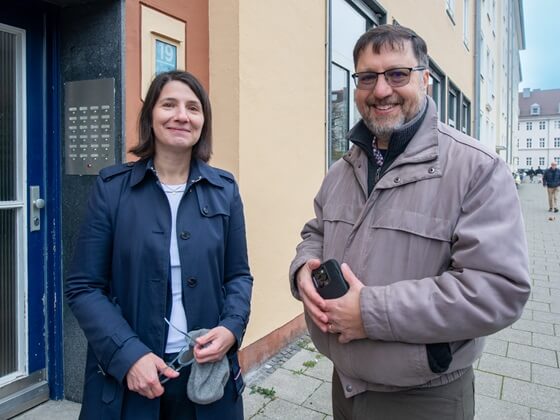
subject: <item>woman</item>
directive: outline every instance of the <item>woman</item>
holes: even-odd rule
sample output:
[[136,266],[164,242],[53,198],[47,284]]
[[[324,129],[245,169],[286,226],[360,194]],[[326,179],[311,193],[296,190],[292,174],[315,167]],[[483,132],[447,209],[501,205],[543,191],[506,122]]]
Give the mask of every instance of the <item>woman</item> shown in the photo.
[[[237,356],[249,317],[252,279],[248,265],[243,209],[237,185],[231,173],[207,165],[212,151],[211,112],[208,96],[197,79],[188,72],[175,71],[157,75],[148,91],[139,118],[139,144],[130,151],[141,159],[137,162],[112,166],[101,171],[92,192],[66,284],[66,298],[89,342],[81,419],[243,419],[242,393],[243,387]],[[190,342],[181,331],[198,332],[193,354],[199,366],[209,363],[227,367],[228,376],[220,400],[207,404],[197,404],[187,397],[187,383],[193,364],[179,369],[178,363],[168,366]]]

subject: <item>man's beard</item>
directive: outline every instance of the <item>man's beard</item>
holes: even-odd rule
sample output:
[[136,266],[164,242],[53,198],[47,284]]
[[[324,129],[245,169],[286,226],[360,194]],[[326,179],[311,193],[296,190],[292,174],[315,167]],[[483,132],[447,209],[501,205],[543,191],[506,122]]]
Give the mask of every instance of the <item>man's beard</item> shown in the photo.
[[393,123],[389,124],[381,124],[377,123],[372,119],[364,119],[364,123],[374,136],[388,140],[392,136],[393,132],[404,125],[406,121],[402,113],[399,119]]

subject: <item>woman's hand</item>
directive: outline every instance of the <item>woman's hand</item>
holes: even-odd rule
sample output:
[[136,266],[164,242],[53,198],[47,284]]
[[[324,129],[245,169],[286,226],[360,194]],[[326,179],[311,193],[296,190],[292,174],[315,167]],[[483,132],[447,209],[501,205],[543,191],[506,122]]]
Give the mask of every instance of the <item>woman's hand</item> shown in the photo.
[[236,340],[232,332],[223,326],[219,326],[212,329],[204,335],[197,338],[194,350],[195,359],[199,363],[216,362],[222,359],[230,348],[232,347]]
[[171,368],[160,358],[153,353],[148,353],[136,361],[129,370],[126,376],[126,379],[129,390],[136,392],[145,397],[151,399],[157,398],[164,393],[164,389],[159,379],[159,375],[162,374],[169,378],[174,378],[178,377],[180,373]]

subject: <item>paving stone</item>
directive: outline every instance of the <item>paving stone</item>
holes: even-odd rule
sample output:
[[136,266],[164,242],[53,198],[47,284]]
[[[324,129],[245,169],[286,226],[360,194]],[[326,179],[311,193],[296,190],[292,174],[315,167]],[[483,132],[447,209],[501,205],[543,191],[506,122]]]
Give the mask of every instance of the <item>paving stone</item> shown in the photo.
[[[278,398],[267,404],[263,419],[286,420],[286,419],[295,420],[322,420],[325,418],[325,414],[301,406],[279,398]],[[256,417],[253,419],[257,420],[260,417]]]
[[534,282],[534,286],[539,287],[544,287],[552,289],[559,289],[560,287],[560,281],[552,280],[553,276],[550,276],[551,279],[547,281],[541,280],[535,280]]
[[320,387],[305,401],[304,406],[310,409],[326,414],[332,414],[331,383],[322,383]]
[[550,304],[546,303],[530,301],[527,301],[525,308],[535,310],[547,312],[551,311],[550,310]]
[[557,388],[560,388],[560,369],[534,364],[532,367],[532,378],[533,382],[538,384],[545,385]]
[[504,357],[490,354],[483,354],[477,369],[482,371],[519,379],[530,380],[531,376],[531,368],[529,362]]
[[318,353],[310,351],[305,349],[302,349],[294,355],[282,365],[285,369],[289,369],[295,371],[299,371],[307,369],[304,365],[305,362],[316,361],[316,357]]
[[314,378],[303,375],[296,375],[291,370],[280,368],[264,380],[261,387],[269,389],[275,389],[277,397],[286,400],[295,404],[301,404],[321,385],[322,381]]
[[250,389],[246,388],[243,394],[244,416],[246,418],[250,418],[254,416],[266,406],[271,400],[258,393],[251,393]]
[[556,313],[535,311],[534,318],[535,321],[546,322],[551,323],[560,324],[560,314]]
[[520,317],[520,319],[533,320],[533,311],[525,307]]
[[481,395],[477,395],[475,400],[476,420],[530,420],[530,411],[529,407],[525,407],[520,405],[488,397]]
[[531,409],[531,420],[560,420],[560,415],[559,415],[552,413],[543,411],[536,409]]
[[514,402],[528,407],[535,408],[545,411],[549,411],[556,414],[560,414],[560,389],[557,389],[541,385],[510,378],[504,378],[504,382],[502,394],[502,399],[508,401]]
[[556,353],[553,351],[536,347],[517,344],[518,343],[511,343],[508,347],[507,357],[523,360],[553,367],[557,367],[557,360]]
[[550,306],[550,311],[554,313],[560,313],[560,301],[558,302],[553,302],[549,304]]
[[493,374],[478,370],[475,370],[475,390],[476,394],[484,395],[490,397],[498,399],[500,398],[503,378],[503,376]]
[[533,333],[533,346],[542,348],[556,351],[560,351],[560,337],[556,336],[545,335],[536,333]]
[[498,355],[502,356],[506,356],[507,353],[508,343],[509,342],[489,337],[485,341],[484,353],[489,353]]
[[332,381],[333,365],[331,361],[325,356],[320,355],[317,359],[317,364],[313,367],[307,369],[304,373],[305,375],[310,376],[329,383],[329,385]]
[[[551,296],[554,298],[552,299],[557,301],[560,296],[560,289],[554,288],[556,289],[550,289]],[[558,299],[553,299],[556,298]]]
[[549,323],[521,319],[515,322],[511,328],[520,330],[540,333],[552,335],[554,334],[553,326]]
[[502,330],[489,337],[511,342],[515,342],[516,343],[530,345],[532,342],[532,336],[531,332],[526,331],[518,330],[509,327]]

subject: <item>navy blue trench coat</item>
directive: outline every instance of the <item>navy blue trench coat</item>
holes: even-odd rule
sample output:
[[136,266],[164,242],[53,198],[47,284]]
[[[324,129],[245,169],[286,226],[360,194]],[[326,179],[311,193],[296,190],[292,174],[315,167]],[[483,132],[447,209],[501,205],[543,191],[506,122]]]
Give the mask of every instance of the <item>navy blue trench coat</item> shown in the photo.
[[[89,342],[87,356],[81,419],[159,419],[159,399],[151,400],[127,389],[126,375],[131,366],[141,357],[151,351],[162,358],[166,342],[167,330],[164,318],[169,312],[170,253],[171,213],[168,201],[148,160],[113,166],[101,171],[90,197],[83,225],[76,244],[74,259],[67,278],[65,292],[69,304]],[[230,173],[212,167],[193,158],[186,190],[180,202],[177,217],[177,238],[181,263],[183,299],[189,330],[224,326],[234,334],[236,342],[227,355],[232,370],[223,399],[211,404],[197,407],[197,419],[230,418],[243,387],[237,355],[249,318],[252,281],[248,263],[243,207],[236,182]]]

